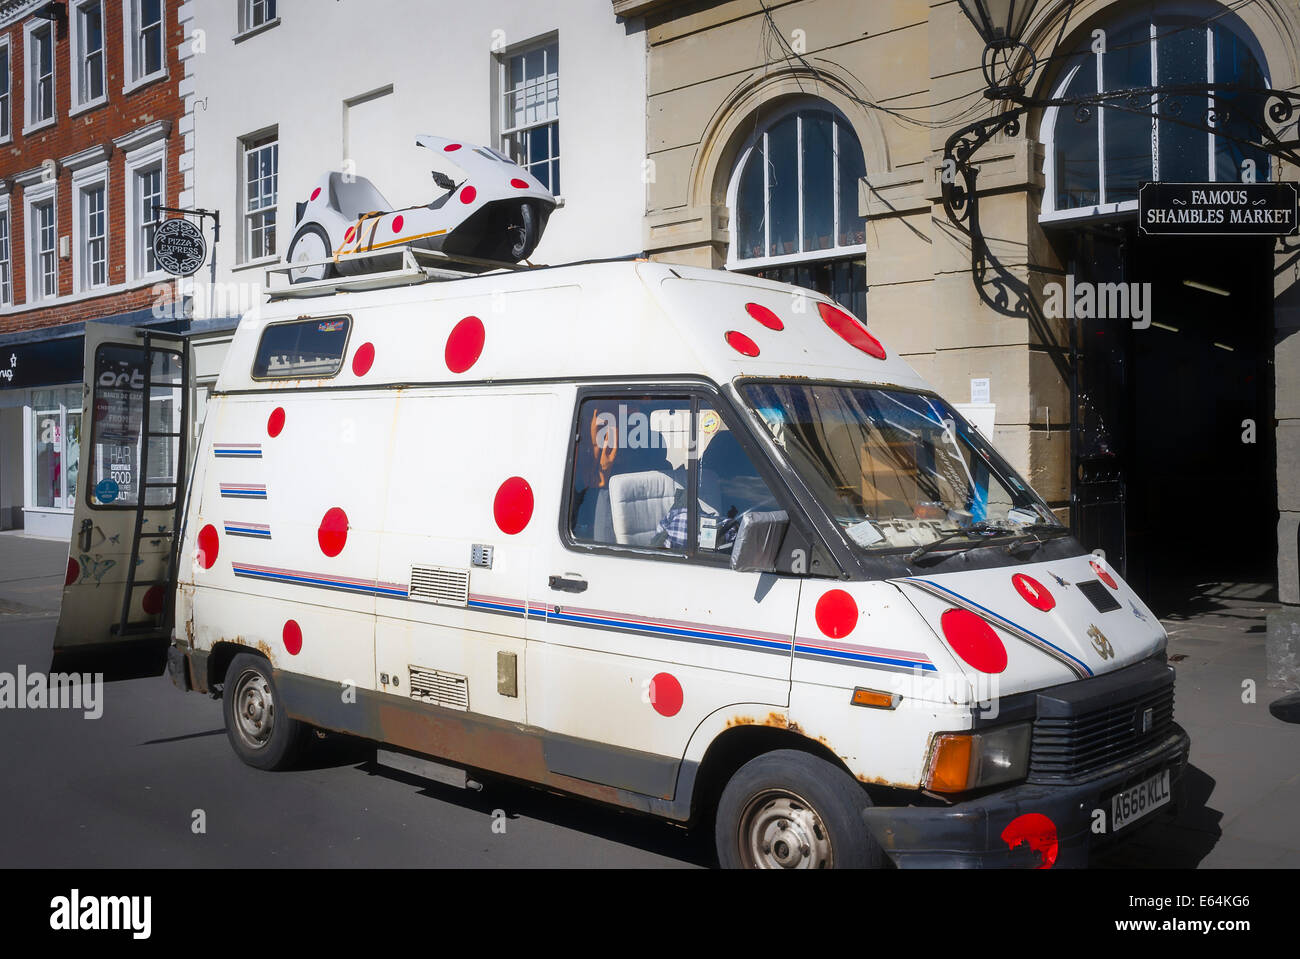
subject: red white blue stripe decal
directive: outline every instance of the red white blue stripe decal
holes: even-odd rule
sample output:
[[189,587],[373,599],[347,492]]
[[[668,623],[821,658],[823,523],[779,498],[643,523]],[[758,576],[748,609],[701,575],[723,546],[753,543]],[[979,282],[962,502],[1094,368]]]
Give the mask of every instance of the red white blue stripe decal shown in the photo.
[[262,458],[262,447],[260,443],[216,443],[213,447],[214,456],[225,458]]
[[893,672],[937,672],[937,668],[928,656],[908,651],[879,647],[842,643],[826,639],[815,639],[800,637],[795,641],[795,655],[801,658],[823,660],[860,662],[867,665]]
[[224,530],[227,535],[271,539],[270,524],[262,524],[231,521],[223,522]]
[[265,484],[253,484],[219,483],[220,496],[227,498],[246,499],[267,499],[267,489]]
[[1069,668],[1080,678],[1092,676],[1093,672],[1084,662],[1038,634],[970,599],[934,582],[917,578],[906,578],[899,581],[908,584],[977,614],[1061,662]]
[[[479,594],[469,594],[467,608],[482,612],[541,620],[580,627],[650,635],[668,639],[743,648],[751,651],[787,655],[792,652],[802,657],[856,664],[893,671],[937,671],[928,656],[907,651],[802,638],[793,643],[788,635],[752,630],[739,630],[683,621],[651,619],[592,609],[543,605],[533,606],[522,600]],[[244,563],[232,562],[235,576],[398,599],[410,599],[407,584],[353,578]]]

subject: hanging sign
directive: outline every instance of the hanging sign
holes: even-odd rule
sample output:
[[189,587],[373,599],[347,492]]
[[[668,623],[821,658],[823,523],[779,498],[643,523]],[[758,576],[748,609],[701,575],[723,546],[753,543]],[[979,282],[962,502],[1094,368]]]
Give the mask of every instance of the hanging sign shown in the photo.
[[190,221],[182,218],[170,218],[162,221],[155,233],[152,249],[159,264],[166,272],[176,276],[191,276],[202,266],[206,256],[206,244],[200,228]]
[[1181,183],[1149,182],[1141,185],[1139,193],[1139,229],[1145,235],[1208,235],[1287,236],[1300,234],[1300,225],[1297,221],[1297,202],[1300,192],[1294,182],[1244,183]]

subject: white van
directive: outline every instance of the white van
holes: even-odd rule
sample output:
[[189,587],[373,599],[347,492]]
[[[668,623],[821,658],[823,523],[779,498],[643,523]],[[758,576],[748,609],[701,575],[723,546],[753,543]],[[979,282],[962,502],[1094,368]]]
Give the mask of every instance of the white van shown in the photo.
[[987,441],[859,321],[818,294],[742,275],[621,260],[365,289],[341,283],[284,292],[239,324],[192,457],[187,447],[189,345],[164,335],[87,325],[85,469],[56,644],[56,670],[95,664],[119,677],[169,672],[180,687],[221,696],[231,745],[246,763],[269,770],[290,764],[314,727],[378,742],[383,760],[466,785],[491,773],[689,824],[713,824],[723,866],[1085,865],[1091,849],[1173,809],[1190,744],[1173,719],[1173,679],[1161,623],[1103,559],[1088,553]]

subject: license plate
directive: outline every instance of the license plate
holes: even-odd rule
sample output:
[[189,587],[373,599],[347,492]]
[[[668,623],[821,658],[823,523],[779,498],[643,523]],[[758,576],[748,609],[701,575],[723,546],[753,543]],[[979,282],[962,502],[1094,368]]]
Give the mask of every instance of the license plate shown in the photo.
[[1112,831],[1116,831],[1169,803],[1171,798],[1170,785],[1170,771],[1166,769],[1157,773],[1141,783],[1123,790],[1112,797]]

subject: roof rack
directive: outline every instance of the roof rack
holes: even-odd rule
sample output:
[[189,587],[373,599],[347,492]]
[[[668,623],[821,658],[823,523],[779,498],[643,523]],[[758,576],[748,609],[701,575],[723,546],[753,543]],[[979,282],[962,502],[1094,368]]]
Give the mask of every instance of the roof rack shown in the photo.
[[[351,292],[404,286],[428,282],[470,278],[496,271],[518,272],[536,268],[530,265],[451,254],[419,248],[409,245],[402,245],[381,250],[349,254],[335,258],[267,267],[265,271],[264,290],[271,301],[327,295],[338,292]],[[338,262],[397,256],[401,255],[401,265],[397,269],[294,283],[289,279],[291,271],[318,266],[334,265]],[[282,273],[288,284],[278,286],[272,277]],[[474,267],[479,269],[458,269],[456,265]]]

